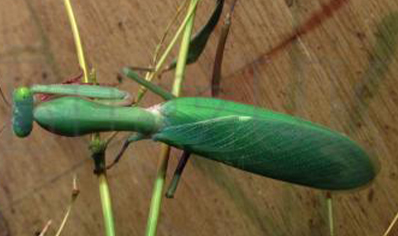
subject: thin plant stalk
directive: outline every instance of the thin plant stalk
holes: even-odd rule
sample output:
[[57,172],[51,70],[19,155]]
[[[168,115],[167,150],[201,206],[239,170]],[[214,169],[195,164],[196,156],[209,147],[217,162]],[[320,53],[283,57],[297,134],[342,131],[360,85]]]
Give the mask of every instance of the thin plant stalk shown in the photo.
[[[177,41],[180,35],[181,35],[188,24],[189,20],[194,14],[196,7],[192,7],[190,6],[187,14],[177,31],[167,47],[160,58],[155,67],[154,72],[150,73],[147,74],[145,78],[149,81],[150,81],[158,75],[161,71],[162,66],[163,66],[166,61],[167,57],[170,53]],[[146,89],[142,87],[138,93],[137,96],[136,100],[137,102],[141,100],[146,91]],[[201,0],[196,0],[193,2],[197,2]],[[196,6],[197,3],[193,4]]]
[[161,147],[161,157],[159,160],[157,173],[154,185],[152,197],[150,205],[149,215],[148,218],[146,232],[145,236],[155,236],[157,231],[157,225],[161,209],[161,205],[163,196],[163,190],[165,182],[170,151],[170,147],[166,145],[162,144]]
[[71,197],[69,204],[67,208],[66,214],[65,214],[60,226],[55,236],[60,236],[64,228],[72,210],[72,208],[80,192],[77,186],[77,177],[75,176],[73,180],[73,185]]
[[330,236],[334,236],[334,229],[333,212],[333,202],[332,197],[330,192],[327,192],[326,196],[326,200],[328,212],[328,216],[329,230],[329,234]]
[[45,235],[48,231],[49,228],[52,223],[52,220],[48,220],[50,221],[47,221],[46,225],[45,225],[38,236],[45,236]]
[[99,185],[100,195],[102,208],[105,226],[106,235],[109,236],[114,236],[116,235],[115,231],[114,218],[112,212],[112,208],[110,192],[108,182],[105,173],[98,175]]
[[83,72],[83,82],[85,83],[89,83],[88,74],[84,53],[82,45],[78,28],[75,17],[73,11],[70,1],[71,0],[64,0],[65,7],[67,12],[70,23],[72,30],[73,35],[77,53],[79,64]]
[[[103,212],[106,236],[114,236],[116,235],[115,231],[113,214],[110,195],[108,183],[106,175],[106,171],[105,168],[102,172],[97,174],[98,176],[100,194],[101,204]],[[93,81],[89,81],[89,77],[87,68],[87,64],[85,60],[83,47],[82,45],[78,28],[70,0],[64,0],[64,2],[67,12],[72,31],[77,52],[78,60],[80,66],[83,71],[83,75],[82,82],[85,83],[90,83],[88,82],[96,83],[96,79],[95,75],[91,76]],[[91,140],[91,145],[93,145],[101,143],[99,139],[99,133],[97,133],[92,135]],[[99,161],[105,162],[105,158],[103,158]],[[105,164],[102,165],[105,166]]]
[[[162,144],[161,147],[162,148],[161,157],[159,161],[158,169],[155,181],[151,202],[146,231],[146,236],[155,236],[157,231],[157,226],[161,209],[161,205],[163,196],[163,192],[166,175],[170,151],[170,147],[166,145]],[[181,44],[180,51],[177,63],[176,71],[176,75],[172,91],[174,95],[179,96],[181,92],[181,87],[184,77],[188,52],[194,21],[196,6],[200,0],[191,0],[188,12],[189,17],[185,28]]]
[[161,68],[164,64],[167,58],[168,54],[169,54],[176,43],[180,35],[183,33],[184,29],[187,29],[189,24],[190,20],[194,16],[196,8],[196,5],[199,0],[191,0],[194,2],[194,7],[192,7],[192,2],[188,10],[188,12],[186,16],[168,46],[165,51],[160,58],[155,68],[155,72],[152,76],[152,77],[156,77],[157,73],[159,73]]
[[185,7],[187,5],[188,1],[184,1],[177,9],[177,10],[173,18],[169,23],[166,28],[159,43],[157,44],[153,58],[153,62],[152,60],[153,66],[156,65],[160,50],[166,38],[170,31],[172,25],[173,25],[180,15],[182,11]]
[[68,207],[63,219],[61,223],[61,225],[58,230],[55,236],[60,236],[66,224],[67,220],[68,219],[72,209],[72,205],[71,203]]
[[[187,60],[190,42],[191,37],[193,28],[194,20],[194,15],[195,17],[194,13],[188,20],[184,33],[182,37],[182,40],[176,67],[175,78],[173,86],[172,92],[176,97],[180,96],[182,83],[185,77],[186,62]],[[196,7],[199,0],[192,0],[191,2],[190,9],[195,12]]]
[[389,226],[386,231],[383,235],[384,236],[388,236],[388,235],[391,231],[394,225],[398,220],[398,211],[390,225]]

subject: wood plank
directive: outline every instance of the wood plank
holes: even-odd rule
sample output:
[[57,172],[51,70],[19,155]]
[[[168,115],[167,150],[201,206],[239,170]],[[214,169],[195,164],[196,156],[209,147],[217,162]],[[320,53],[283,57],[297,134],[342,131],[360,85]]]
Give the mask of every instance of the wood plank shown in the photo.
[[[360,191],[334,193],[334,204],[336,235],[382,235],[398,209],[398,167],[396,155],[398,151],[398,59],[398,2],[390,0],[368,1],[329,0],[315,1],[272,1],[238,1],[224,58],[222,88],[222,98],[255,105],[302,117],[345,133],[364,146],[380,160],[381,170],[375,182]],[[256,176],[195,156],[188,164],[175,199],[164,201],[158,235],[317,235],[328,235],[327,214],[324,192]],[[34,235],[50,218],[54,221],[49,233],[53,234],[60,222],[69,198],[73,175],[77,173],[81,193],[63,235],[103,235],[102,221],[96,178],[92,173],[92,165],[89,155],[87,138],[70,138],[58,137],[35,127],[30,137],[24,140],[14,137],[9,126],[10,114],[6,105],[0,101],[0,123],[8,123],[0,142],[0,235]],[[23,85],[58,83],[79,73],[72,36],[62,1],[22,1],[2,0],[0,6],[0,84],[8,96],[15,87]],[[146,1],[130,0],[98,1],[71,1],[75,9],[88,60],[97,69],[100,82],[114,83],[119,69],[127,65],[147,65],[164,28],[178,6],[176,1]],[[143,235],[156,167],[159,144],[144,140],[130,148],[125,159],[109,172],[118,235]],[[218,27],[199,63],[189,67],[187,81],[183,91],[185,96],[210,96],[209,83],[217,41],[220,31]],[[199,10],[197,26],[205,20],[214,1],[203,1]],[[123,140],[122,134],[109,149],[109,157],[115,155]],[[148,106],[161,102],[159,98],[149,94],[142,106]],[[139,87],[127,80],[121,87],[134,93]],[[173,151],[170,174],[177,162],[178,151]],[[167,75],[161,83],[166,87],[170,87],[172,75]],[[398,233],[398,225],[391,234]]]

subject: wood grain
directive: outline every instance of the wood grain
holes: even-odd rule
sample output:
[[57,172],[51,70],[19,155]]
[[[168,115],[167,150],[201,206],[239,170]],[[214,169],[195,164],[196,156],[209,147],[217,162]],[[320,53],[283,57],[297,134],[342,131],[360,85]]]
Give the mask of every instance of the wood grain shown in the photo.
[[[398,51],[398,3],[392,0],[364,1],[321,0],[317,1],[281,0],[277,1],[250,0],[237,2],[224,58],[222,88],[222,98],[255,105],[298,116],[323,124],[345,133],[363,145],[380,160],[381,172],[371,185],[359,191],[333,193],[336,235],[361,235],[378,236],[382,234],[398,210]],[[188,164],[175,198],[164,202],[158,235],[237,235],[328,235],[327,214],[324,192],[256,176],[195,156]],[[102,220],[96,177],[92,173],[92,164],[89,155],[87,138],[67,138],[55,136],[36,127],[28,139],[15,139],[9,126],[10,114],[7,105],[0,103],[0,122],[8,125],[0,137],[0,235],[33,235],[42,228],[49,218],[54,220],[49,235],[54,233],[61,220],[69,198],[73,175],[77,174],[81,193],[63,235],[103,235]],[[72,36],[62,1],[14,0],[1,0],[0,8],[0,84],[9,96],[15,87],[23,85],[58,83],[79,73]],[[147,65],[164,28],[177,7],[178,1],[150,1],[126,0],[86,1],[72,1],[90,65],[97,69],[99,80],[106,83],[116,82],[117,72],[125,65]],[[127,158],[109,172],[118,235],[143,235],[160,144],[144,140],[130,148]],[[183,91],[184,96],[210,96],[210,75],[220,28],[218,27],[199,63],[189,67],[187,81]],[[197,25],[204,21],[213,5],[213,1],[203,1],[199,11]],[[122,143],[122,134],[109,149],[109,156],[114,156]],[[142,104],[147,107],[162,100],[150,94]],[[134,93],[139,86],[127,81],[120,87]],[[327,17],[313,17],[326,6],[330,6]],[[179,151],[174,150],[169,173],[173,171]],[[161,83],[166,87],[170,87],[172,75],[167,75]],[[307,27],[306,23],[316,18],[315,27]],[[398,234],[398,225],[391,234]]]

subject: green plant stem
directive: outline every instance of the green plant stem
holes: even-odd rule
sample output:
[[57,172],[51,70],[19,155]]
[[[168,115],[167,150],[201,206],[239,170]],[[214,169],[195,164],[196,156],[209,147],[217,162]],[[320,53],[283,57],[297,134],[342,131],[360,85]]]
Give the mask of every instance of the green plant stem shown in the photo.
[[[192,0],[188,10],[187,16],[184,19],[181,25],[177,31],[175,35],[168,46],[165,51],[160,58],[155,68],[155,73],[153,73],[152,77],[156,77],[156,76],[160,71],[161,68],[164,64],[168,55],[171,51],[177,41],[179,37],[183,32],[184,29],[184,34],[186,33],[187,29],[190,29],[190,33],[192,31],[191,27],[189,27],[190,22],[194,22],[192,20],[194,19],[195,11],[197,3],[200,0]],[[187,47],[189,47],[189,40],[188,43]]]
[[[113,213],[111,205],[111,200],[108,183],[106,175],[105,169],[101,169],[101,172],[97,174],[99,182],[99,186],[101,202],[103,213],[105,228],[106,236],[116,236],[115,230]],[[83,75],[82,82],[85,83],[90,83],[88,82],[96,83],[95,69],[90,77],[91,81],[90,82],[89,78],[86,61],[85,60],[83,47],[82,45],[78,28],[70,0],[64,0],[65,5],[72,31],[77,52],[78,60],[80,66],[83,71]],[[90,146],[95,148],[92,149],[92,154],[96,166],[96,170],[99,166],[105,167],[105,149],[102,150],[102,146],[99,133],[96,133],[91,136]],[[101,151],[97,153],[98,149]]]
[[328,216],[329,230],[329,234],[330,236],[334,236],[334,228],[333,211],[333,202],[332,197],[330,192],[327,192],[326,196],[326,200],[328,212]]
[[[161,71],[162,67],[166,61],[167,57],[170,53],[177,41],[179,37],[183,32],[184,29],[188,28],[187,26],[189,21],[193,16],[195,12],[196,7],[197,3],[201,0],[195,0],[194,7],[192,7],[192,2],[188,9],[188,12],[180,26],[172,39],[157,63],[155,67],[154,72],[150,73],[148,73],[145,77],[146,80],[150,81],[158,75]],[[136,101],[139,102],[142,98],[146,91],[147,91],[145,87],[141,87],[141,88],[137,95]]]
[[70,1],[71,0],[64,0],[64,2],[68,16],[69,20],[71,26],[75,44],[77,52],[79,64],[81,68],[83,71],[83,82],[85,83],[89,83],[87,67],[84,55],[84,53],[82,45],[78,28],[75,17],[73,11]]
[[106,234],[108,236],[115,236],[114,218],[113,217],[111,199],[110,193],[107,180],[106,175],[105,173],[102,173],[98,175],[99,184],[99,188],[101,201],[104,219],[105,228]]
[[[177,62],[175,77],[172,92],[175,96],[179,97],[181,92],[181,88],[185,75],[186,63],[189,49],[190,41],[192,33],[194,21],[194,12],[193,14],[189,19],[186,26],[185,30],[183,34],[181,45]],[[189,8],[189,9],[194,11],[196,8],[197,4],[200,0],[191,0],[191,4]]]
[[153,190],[148,219],[147,224],[146,232],[145,236],[155,236],[157,231],[157,225],[161,209],[161,205],[163,196],[163,191],[167,170],[168,163],[169,159],[170,147],[166,145],[162,144],[161,147],[161,158],[159,159],[158,168]]
[[[170,147],[163,144],[162,147],[161,157],[159,163],[152,196],[146,231],[146,236],[155,236],[157,231],[157,225],[161,209],[161,205],[163,196],[163,192],[169,157],[170,151]],[[186,62],[189,49],[190,40],[192,32],[194,21],[196,6],[200,0],[191,0],[188,12],[189,17],[185,28],[180,49],[176,70],[176,76],[172,91],[175,96],[179,96],[181,92],[181,87],[184,77],[185,70],[186,66]]]
[[172,25],[175,23],[183,9],[184,8],[187,6],[188,1],[184,1],[177,9],[177,11],[172,20],[170,21],[165,30],[162,37],[156,47],[153,59],[152,66],[156,66],[157,61],[159,54],[160,51],[164,42],[170,31]]

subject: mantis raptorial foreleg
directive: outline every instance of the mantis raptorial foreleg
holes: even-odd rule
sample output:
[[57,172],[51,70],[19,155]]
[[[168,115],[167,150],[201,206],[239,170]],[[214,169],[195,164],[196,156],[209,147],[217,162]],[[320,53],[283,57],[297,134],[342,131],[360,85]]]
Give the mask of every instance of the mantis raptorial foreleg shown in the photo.
[[46,94],[66,96],[75,96],[91,98],[96,98],[95,102],[108,105],[119,106],[127,106],[132,104],[132,96],[128,92],[120,90],[116,88],[112,87],[107,87],[92,85],[65,84],[64,84],[57,84],[53,85],[33,85],[29,90],[34,94]]

